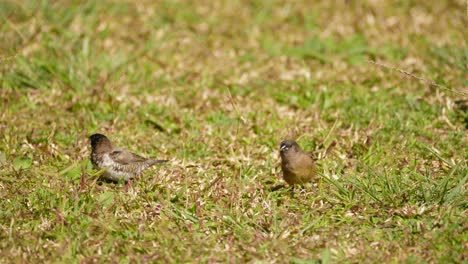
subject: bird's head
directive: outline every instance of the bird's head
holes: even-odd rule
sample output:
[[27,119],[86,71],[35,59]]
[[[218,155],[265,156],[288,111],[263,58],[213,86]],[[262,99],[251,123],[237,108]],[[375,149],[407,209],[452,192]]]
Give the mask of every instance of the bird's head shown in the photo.
[[280,153],[283,154],[287,153],[292,151],[295,152],[299,151],[300,149],[299,145],[293,140],[285,140],[280,143]]
[[106,136],[102,134],[97,133],[95,134],[94,134],[89,137],[91,144],[92,150],[95,151],[100,148],[111,148],[112,146],[110,141]]

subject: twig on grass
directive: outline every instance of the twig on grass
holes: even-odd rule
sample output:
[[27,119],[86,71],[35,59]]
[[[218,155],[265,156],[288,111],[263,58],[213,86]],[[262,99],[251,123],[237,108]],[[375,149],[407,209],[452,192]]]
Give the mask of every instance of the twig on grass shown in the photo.
[[395,71],[397,71],[414,79],[416,79],[432,86],[446,90],[465,96],[468,96],[468,94],[467,93],[454,90],[447,87],[439,84],[434,81],[434,80],[416,75],[408,71],[398,68],[384,64],[372,60],[368,60],[369,63],[376,65],[383,68],[389,69]]

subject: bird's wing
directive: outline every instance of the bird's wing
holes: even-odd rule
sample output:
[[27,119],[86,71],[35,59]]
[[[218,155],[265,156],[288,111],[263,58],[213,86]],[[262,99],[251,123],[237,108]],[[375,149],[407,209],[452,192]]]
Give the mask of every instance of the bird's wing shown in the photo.
[[124,150],[114,150],[114,151],[109,154],[109,155],[114,161],[123,165],[138,162],[143,162],[147,160],[147,159],[131,152]]

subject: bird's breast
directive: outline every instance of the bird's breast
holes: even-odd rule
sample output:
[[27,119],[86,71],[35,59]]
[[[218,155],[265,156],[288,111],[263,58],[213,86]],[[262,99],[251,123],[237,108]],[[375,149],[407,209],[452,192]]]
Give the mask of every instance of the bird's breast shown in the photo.
[[315,165],[312,159],[305,155],[296,155],[298,156],[292,158],[286,159],[283,160],[282,165],[282,169],[287,172],[290,173],[294,174],[298,176],[307,175],[309,175],[314,172],[315,169]]

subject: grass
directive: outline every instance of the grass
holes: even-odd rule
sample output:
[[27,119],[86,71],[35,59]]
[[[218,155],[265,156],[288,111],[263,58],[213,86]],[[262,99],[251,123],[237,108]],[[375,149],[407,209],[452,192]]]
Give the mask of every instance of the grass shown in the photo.
[[[307,1],[5,1],[0,1],[0,262],[246,262],[333,263],[350,262],[459,263],[467,261],[467,89],[466,2],[460,1],[322,1],[312,4]],[[103,132],[119,145],[148,157],[169,158],[172,162],[149,171],[131,187],[100,182],[90,163],[88,135]],[[294,191],[271,188],[283,183],[279,166],[278,143],[284,138],[296,138],[303,148],[320,152],[318,183]],[[392,69],[369,63],[373,61],[396,68]],[[324,158],[325,149],[336,143]]]

